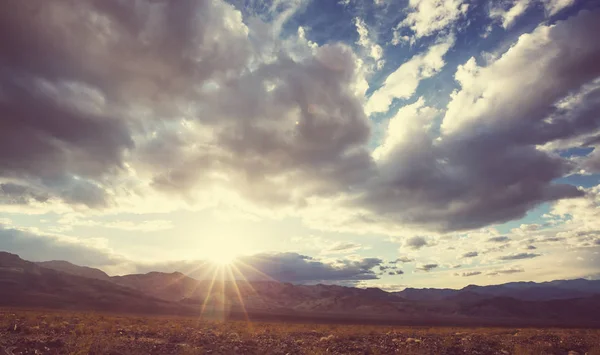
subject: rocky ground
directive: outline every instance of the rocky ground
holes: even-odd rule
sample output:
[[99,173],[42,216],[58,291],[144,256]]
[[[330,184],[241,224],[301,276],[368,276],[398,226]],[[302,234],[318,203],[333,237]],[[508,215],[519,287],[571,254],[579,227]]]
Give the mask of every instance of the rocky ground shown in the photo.
[[203,321],[193,318],[122,316],[92,313],[21,311],[6,309],[0,311],[0,354],[218,354],[489,354],[600,354],[600,330],[578,329],[537,329],[418,327],[364,326],[356,325],[329,325]]

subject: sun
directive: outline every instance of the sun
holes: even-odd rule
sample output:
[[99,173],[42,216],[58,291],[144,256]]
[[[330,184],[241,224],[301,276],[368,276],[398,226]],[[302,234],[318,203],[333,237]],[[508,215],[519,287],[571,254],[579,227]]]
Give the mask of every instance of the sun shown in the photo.
[[206,251],[206,258],[215,264],[220,265],[229,265],[233,263],[239,255],[240,255],[241,251],[238,246],[230,241],[221,239],[222,240],[214,240],[209,243],[207,243],[205,253]]

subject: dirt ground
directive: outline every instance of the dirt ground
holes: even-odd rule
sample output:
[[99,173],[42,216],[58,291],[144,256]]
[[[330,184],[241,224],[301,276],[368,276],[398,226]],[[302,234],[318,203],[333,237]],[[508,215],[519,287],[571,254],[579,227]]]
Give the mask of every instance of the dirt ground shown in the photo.
[[127,316],[77,312],[31,311],[4,309],[0,311],[0,354],[231,354],[460,354],[579,354],[600,355],[600,329],[476,328],[375,326],[280,323],[259,323],[239,321],[220,322],[200,320],[196,318]]

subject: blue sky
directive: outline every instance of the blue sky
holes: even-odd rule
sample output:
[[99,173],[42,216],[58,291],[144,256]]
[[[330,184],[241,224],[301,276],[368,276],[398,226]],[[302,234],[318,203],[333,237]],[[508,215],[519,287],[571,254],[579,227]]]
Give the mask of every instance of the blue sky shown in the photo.
[[543,280],[600,276],[600,180],[600,115],[600,48],[595,34],[600,32],[600,2],[575,0],[507,0],[503,1],[433,0],[318,1],[314,0],[137,2],[60,1],[33,6],[14,3],[3,5],[12,18],[0,18],[0,50],[7,54],[0,62],[0,248],[33,260],[63,259],[103,269],[109,273],[190,270],[208,260],[245,260],[268,274],[287,276],[281,281],[371,286],[393,289],[408,287],[457,287],[522,280]]

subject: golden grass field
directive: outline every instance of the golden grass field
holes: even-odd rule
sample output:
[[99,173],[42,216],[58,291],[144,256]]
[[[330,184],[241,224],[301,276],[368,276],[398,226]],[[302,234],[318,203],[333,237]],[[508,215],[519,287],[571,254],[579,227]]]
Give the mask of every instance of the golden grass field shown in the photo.
[[221,322],[201,320],[191,317],[174,317],[119,315],[83,312],[0,309],[0,354],[220,354],[450,354],[600,354],[600,329],[474,328],[450,327],[420,327],[282,323],[261,323],[238,321]]

